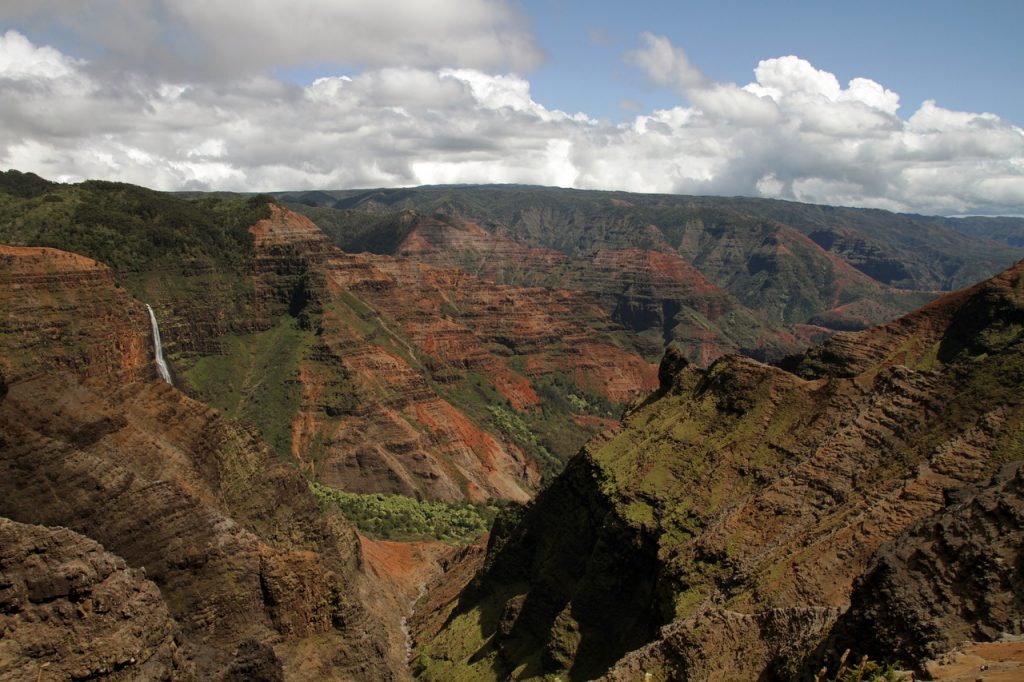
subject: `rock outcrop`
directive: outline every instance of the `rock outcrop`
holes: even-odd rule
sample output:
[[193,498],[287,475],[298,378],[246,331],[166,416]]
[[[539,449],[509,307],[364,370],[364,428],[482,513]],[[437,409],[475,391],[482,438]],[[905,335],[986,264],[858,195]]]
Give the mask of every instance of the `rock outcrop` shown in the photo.
[[[545,411],[569,410],[552,401],[542,407],[540,393],[551,381],[566,381],[563,391],[596,396],[598,401],[623,404],[653,387],[655,367],[619,342],[623,333],[593,301],[571,292],[537,287],[497,286],[459,270],[371,254],[348,254],[338,249],[307,219],[274,205],[270,217],[253,226],[257,310],[267,321],[288,313],[305,331],[309,348],[295,359],[288,381],[295,385],[295,411],[290,417],[290,454],[327,484],[359,492],[391,492],[436,499],[482,499],[494,497],[526,501],[539,484],[541,464],[550,469],[558,463],[523,420],[541,422]],[[581,441],[599,428],[582,419],[569,427],[570,441]],[[201,394],[207,388],[200,373],[188,376]],[[598,409],[579,397],[580,409]]]
[[105,266],[89,258],[52,248],[15,247],[0,245],[0,306],[4,311],[0,319],[0,367],[11,381],[52,371],[69,370],[89,381],[113,376],[125,381],[140,379],[155,371],[151,364],[151,345],[145,307],[116,285],[113,273]]
[[[51,250],[21,249],[7,252],[5,273],[21,273],[0,280],[0,298],[17,302],[6,316],[3,344],[5,391],[0,407],[0,514],[16,523],[66,528],[67,554],[57,554],[52,566],[39,559],[40,584],[26,588],[39,608],[75,628],[88,595],[89,582],[110,594],[106,600],[129,599],[116,617],[139,612],[127,635],[96,636],[93,649],[67,652],[72,676],[125,671],[122,676],[150,675],[134,665],[162,665],[173,618],[175,670],[194,671],[197,680],[258,671],[272,680],[275,669],[290,678],[394,678],[403,674],[404,662],[388,650],[382,625],[370,614],[357,537],[347,521],[321,514],[301,474],[277,458],[254,433],[154,377],[149,341],[149,323],[143,305],[123,293],[106,271],[89,261]],[[67,640],[54,639],[52,648],[20,649],[30,667],[60,656]],[[61,274],[63,266],[82,275],[69,287]],[[100,351],[112,338],[134,339],[104,353]]]
[[993,481],[979,490],[959,490],[956,495],[968,499],[950,504],[946,509],[911,528],[877,553],[873,565],[857,582],[851,597],[851,607],[838,622],[828,649],[851,649],[856,656],[862,653],[916,667],[967,642],[990,642],[1024,634],[1024,575],[1021,570],[1024,559],[1024,471],[1019,462],[996,475]]
[[159,590],[142,569],[129,567],[124,560],[106,551],[100,544],[67,529],[21,524],[0,517],[0,680],[160,680],[195,680],[175,644],[176,625]]
[[648,248],[601,248],[591,254],[571,256],[536,246],[526,246],[498,234],[491,234],[472,222],[418,218],[396,252],[404,257],[441,266],[458,268],[499,284],[545,286],[584,292],[595,299],[619,323],[659,345],[674,342],[692,359],[704,366],[723,354],[740,351],[772,357],[805,346],[807,342],[753,314],[730,294],[714,284],[662,240]]
[[68,527],[100,542],[135,567],[141,567],[159,587],[181,629],[182,654],[204,678],[231,665],[232,650],[248,639],[271,644],[282,662],[321,656],[320,670],[334,674],[385,674],[387,653],[373,641],[383,634],[361,605],[360,558],[354,534],[343,521],[324,521],[299,473],[278,461],[254,436],[158,380],[107,389],[101,394],[67,376],[50,376],[14,383],[0,409],[2,490],[0,512],[18,521]]
[[607,682],[635,682],[656,671],[664,680],[711,680],[758,679],[787,680],[798,679],[807,651],[815,646],[826,636],[840,609],[824,607],[804,607],[785,609],[772,609],[749,614],[720,609],[708,609],[665,626],[656,641],[624,656],[600,679]]
[[[880,329],[842,337],[789,363],[800,375],[744,358],[727,356],[703,371],[672,352],[664,360],[660,391],[628,415],[621,433],[590,443],[515,524],[494,535],[483,572],[444,614],[445,627],[420,639],[420,673],[426,680],[467,673],[483,679],[528,678],[550,673],[583,680],[601,675],[630,651],[648,643],[613,673],[627,676],[640,668],[654,679],[788,677],[810,661],[852,599],[865,599],[862,620],[890,610],[893,647],[908,649],[897,636],[898,613],[911,612],[903,636],[921,648],[910,656],[931,655],[956,640],[1013,631],[1019,576],[1012,529],[1018,523],[1011,482],[965,507],[954,509],[964,490],[983,485],[1006,464],[1024,459],[1019,433],[1024,423],[1024,266],[1023,262],[999,276]],[[885,548],[918,524],[918,539],[886,559]],[[449,647],[455,634],[470,640],[452,653]],[[863,597],[855,597],[855,584],[866,574]],[[960,548],[965,553],[962,566],[948,563]],[[966,566],[984,567],[973,583]],[[884,617],[877,629],[883,638],[889,630]],[[880,646],[864,653],[890,657]],[[934,622],[950,615],[946,630]],[[949,606],[923,607],[934,599]],[[1006,545],[992,539],[1007,532]]]

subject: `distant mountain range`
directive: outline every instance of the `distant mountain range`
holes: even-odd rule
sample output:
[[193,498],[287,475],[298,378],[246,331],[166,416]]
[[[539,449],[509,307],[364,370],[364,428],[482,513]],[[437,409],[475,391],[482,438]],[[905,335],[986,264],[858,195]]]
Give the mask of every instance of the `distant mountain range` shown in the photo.
[[[471,269],[496,281],[534,283],[585,291],[598,297],[615,320],[657,343],[679,342],[687,356],[706,363],[724,352],[739,352],[766,360],[790,352],[831,331],[861,329],[907,311],[941,292],[967,285],[996,272],[1024,256],[1019,246],[968,237],[963,232],[992,237],[997,224],[1003,235],[1024,235],[1024,219],[954,219],[901,215],[879,210],[840,208],[761,199],[645,195],[516,186],[442,187],[384,190],[279,193],[278,198],[312,219],[345,250],[394,253]],[[388,218],[408,209],[449,222],[448,235],[436,234],[407,243]]]

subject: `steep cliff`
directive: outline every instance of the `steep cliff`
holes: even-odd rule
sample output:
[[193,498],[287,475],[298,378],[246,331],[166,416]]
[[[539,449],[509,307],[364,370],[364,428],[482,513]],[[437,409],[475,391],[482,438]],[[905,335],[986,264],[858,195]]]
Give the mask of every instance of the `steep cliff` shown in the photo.
[[153,371],[150,365],[151,346],[145,307],[116,285],[113,274],[107,267],[91,259],[55,249],[0,246],[0,304],[4,311],[0,319],[0,368],[11,382],[47,372],[65,370],[74,372],[87,380],[117,377],[126,382],[146,377]]
[[[671,351],[663,362],[660,390],[626,417],[624,431],[588,445],[518,521],[494,533],[484,569],[473,584],[439,616],[445,624],[435,636],[428,627],[419,643],[419,673],[428,680],[466,674],[479,679],[528,678],[552,672],[582,681],[610,671],[611,678],[786,679],[798,674],[850,603],[855,581],[869,570],[882,546],[956,502],[956,490],[984,483],[1005,464],[1023,459],[1024,397],[1024,266],[1022,262],[999,276],[881,328],[844,336],[787,363],[800,374],[739,357],[725,357],[702,371]],[[982,588],[1001,606],[1013,602],[1013,592],[1000,587],[998,569]],[[995,632],[982,623],[949,627],[947,638]],[[997,630],[1019,617],[1001,607]],[[956,588],[932,585],[939,597]],[[985,545],[984,532],[970,541]]]
[[[538,486],[541,467],[550,472],[579,444],[606,424],[586,417],[612,417],[619,406],[653,386],[655,368],[630,348],[632,339],[589,298],[565,291],[535,287],[497,286],[459,270],[391,257],[346,253],[333,246],[311,221],[274,205],[270,217],[253,225],[256,312],[272,326],[268,331],[224,343],[235,350],[199,360],[184,376],[200,395],[232,415],[252,419],[280,450],[291,454],[310,475],[329,485],[362,492],[395,492],[417,497],[478,500],[491,497],[526,500]],[[411,213],[406,219],[417,225],[422,219]]]
[[837,624],[827,649],[851,649],[855,657],[865,653],[874,657],[915,666],[950,651],[962,643],[971,641],[992,642],[1004,636],[1024,635],[1024,576],[1021,572],[1024,522],[1024,470],[1019,462],[998,473],[987,485],[958,492],[961,502],[953,501],[946,509],[912,527],[878,552],[870,569],[856,583],[850,607]]
[[474,223],[451,219],[418,219],[397,248],[399,255],[425,262],[459,268],[497,283],[539,285],[589,293],[618,322],[642,335],[655,350],[672,341],[690,357],[703,365],[728,352],[775,356],[806,346],[806,341],[746,308],[733,296],[716,285],[663,241],[649,245],[654,248],[601,248],[590,254],[569,256],[547,248],[523,245],[499,234],[491,234]]
[[261,328],[253,312],[253,287],[250,279],[252,240],[247,227],[268,215],[268,197],[222,199],[214,197],[192,200],[123,183],[91,181],[70,185],[48,182],[38,177],[13,171],[0,173],[0,244],[54,247],[97,260],[110,268],[118,283],[138,299],[152,304],[160,319],[168,357],[187,366],[195,356],[220,351],[219,339],[225,334],[250,332]]
[[143,569],[129,568],[122,559],[105,551],[99,544],[67,529],[21,524],[0,517],[0,651],[0,680],[54,679],[157,680],[192,680],[193,672],[183,663],[174,638],[177,628],[156,585],[147,579]]
[[[194,671],[198,680],[251,671],[294,679],[324,677],[389,679],[402,674],[402,659],[388,650],[383,629],[367,609],[368,598],[356,534],[343,519],[322,515],[300,474],[280,460],[249,430],[155,378],[145,308],[116,286],[108,271],[92,261],[51,249],[6,249],[0,299],[13,302],[5,311],[2,344],[4,393],[0,408],[0,514],[17,523],[67,527],[67,554],[55,554],[52,583],[38,587],[27,577],[30,601],[49,589],[55,602],[38,606],[73,629],[84,611],[88,585],[126,604],[118,617],[138,615],[129,634],[102,633],[106,620],[81,624],[83,636],[98,627],[93,649],[72,649],[60,665],[78,666],[68,674],[118,672],[131,677],[144,665],[164,666],[169,618],[175,619],[174,670]],[[39,633],[53,645],[22,648],[15,679],[62,655],[69,634]],[[4,580],[17,592],[17,573]],[[60,607],[64,598],[75,606]]]
[[[62,265],[47,312],[52,322],[36,328],[36,344],[49,345],[54,366],[103,374],[111,362],[122,362],[130,380],[149,341],[138,333],[115,339],[127,320],[143,311],[124,300],[101,301],[72,282],[92,268],[137,298],[152,304],[160,324],[167,358],[180,387],[232,418],[254,427],[281,457],[297,462],[308,477],[361,493],[383,491],[435,499],[530,498],[544,473],[551,476],[582,443],[616,419],[625,403],[653,388],[654,365],[645,359],[660,349],[613,322],[595,299],[579,292],[520,285],[495,286],[458,268],[393,257],[348,254],[336,248],[311,222],[262,198],[179,197],[119,183],[97,182],[62,185],[12,171],[0,175],[0,239],[23,245],[58,246],[84,253],[76,275]],[[4,321],[14,332],[39,302],[18,299],[21,274],[10,257],[2,275],[11,278],[11,314]],[[76,324],[110,329],[92,348],[81,348]],[[405,236],[431,221],[411,213],[391,226]],[[80,306],[86,297],[94,302],[83,318],[73,319],[62,296]],[[29,362],[31,354],[10,354],[8,362]]]
[[[360,249],[456,263],[468,271],[502,282],[522,282],[537,278],[552,286],[598,292],[606,309],[619,321],[651,339],[678,340],[687,356],[703,364],[736,350],[762,359],[777,358],[818,338],[828,330],[856,330],[884,322],[931,299],[937,290],[948,290],[993,275],[1024,255],[1024,251],[970,238],[951,230],[944,219],[755,199],[634,194],[517,186],[471,186],[281,194],[349,250]],[[394,217],[409,209],[438,218],[458,229],[407,232]],[[627,266],[605,278],[590,278],[611,258]],[[701,277],[666,278],[668,264],[677,275],[685,266]],[[713,306],[709,314],[702,300],[706,297]]]

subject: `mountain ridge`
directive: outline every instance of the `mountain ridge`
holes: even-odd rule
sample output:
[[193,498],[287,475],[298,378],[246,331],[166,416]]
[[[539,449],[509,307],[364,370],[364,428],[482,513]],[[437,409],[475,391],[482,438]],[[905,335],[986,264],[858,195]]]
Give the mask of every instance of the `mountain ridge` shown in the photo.
[[[849,606],[856,580],[867,573],[884,546],[956,503],[956,490],[997,485],[990,480],[1006,464],[1024,459],[1024,407],[1018,389],[1024,379],[1024,261],[1004,273],[887,325],[921,330],[923,353],[907,353],[890,343],[872,343],[888,327],[847,335],[832,342],[861,364],[847,372],[807,372],[805,377],[743,357],[725,357],[702,371],[671,350],[662,364],[662,389],[627,415],[623,431],[587,445],[521,517],[495,529],[483,569],[460,596],[423,625],[416,672],[425,680],[469,674],[473,679],[529,679],[555,673],[573,679],[629,679],[643,671],[656,680],[713,677],[791,679],[842,651],[816,651]],[[977,320],[974,331],[987,331],[978,345],[959,345],[933,357],[934,338],[952,338],[963,318]],[[1012,632],[1016,608],[1001,610],[1000,623]],[[924,666],[921,657],[896,656],[905,665]],[[888,659],[894,652],[869,648],[862,653]]]
[[[963,236],[941,221],[868,209],[849,209],[756,199],[649,195],[550,188],[488,187],[433,187],[331,192],[274,194],[318,223],[343,248],[397,254],[406,235],[392,227],[395,216],[408,209],[445,220],[457,229],[479,228],[474,245],[461,238],[453,243],[457,251],[443,255],[446,263],[474,272],[486,256],[486,276],[498,283],[522,276],[523,264],[543,250],[545,265],[561,254],[557,271],[546,270],[546,284],[595,292],[614,319],[654,342],[677,341],[693,359],[705,363],[726,352],[741,352],[767,360],[780,358],[835,331],[862,329],[898,316],[934,297],[936,291],[963,286],[993,274],[1024,255],[1024,251]],[[600,268],[596,254],[615,255],[624,262],[639,252],[680,259],[729,296],[728,312],[709,318],[674,287],[659,282],[657,270],[636,273],[621,281],[605,278],[595,286],[576,274]],[[436,250],[409,254],[435,263],[441,257]]]
[[[162,667],[166,679],[214,679],[239,666],[393,679],[405,667],[387,652],[381,617],[374,612],[355,532],[345,520],[321,513],[301,474],[276,458],[256,434],[156,378],[146,307],[117,285],[108,269],[89,259],[50,248],[17,248],[4,250],[5,272],[20,275],[0,278],[0,299],[6,302],[0,348],[4,389],[0,393],[0,515],[18,524],[64,527],[74,531],[63,554],[56,552],[52,595],[70,603],[59,608],[62,618],[77,618],[83,634],[96,632],[97,638],[67,649],[60,629],[36,628],[33,615],[50,607],[7,601],[5,628],[40,667],[46,662],[84,677],[117,673],[126,679]],[[92,579],[88,567],[132,568],[116,578],[142,595],[134,602]],[[118,615],[136,633],[134,641],[105,626],[106,610],[119,601],[126,605]],[[32,552],[12,557],[2,570],[11,578],[32,570]],[[14,537],[46,543],[47,532],[13,526]],[[72,592],[62,592],[62,581],[78,581]],[[96,555],[97,542],[108,554]],[[110,338],[127,340],[111,347]]]

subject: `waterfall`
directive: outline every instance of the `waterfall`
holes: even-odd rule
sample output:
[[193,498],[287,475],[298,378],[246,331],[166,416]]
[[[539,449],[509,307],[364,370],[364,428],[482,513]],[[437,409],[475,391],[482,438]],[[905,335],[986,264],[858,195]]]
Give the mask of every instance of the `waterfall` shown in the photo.
[[173,384],[167,364],[163,356],[161,339],[158,324],[152,307],[148,304],[145,304],[150,316],[155,352],[155,359],[160,377],[173,386]]

